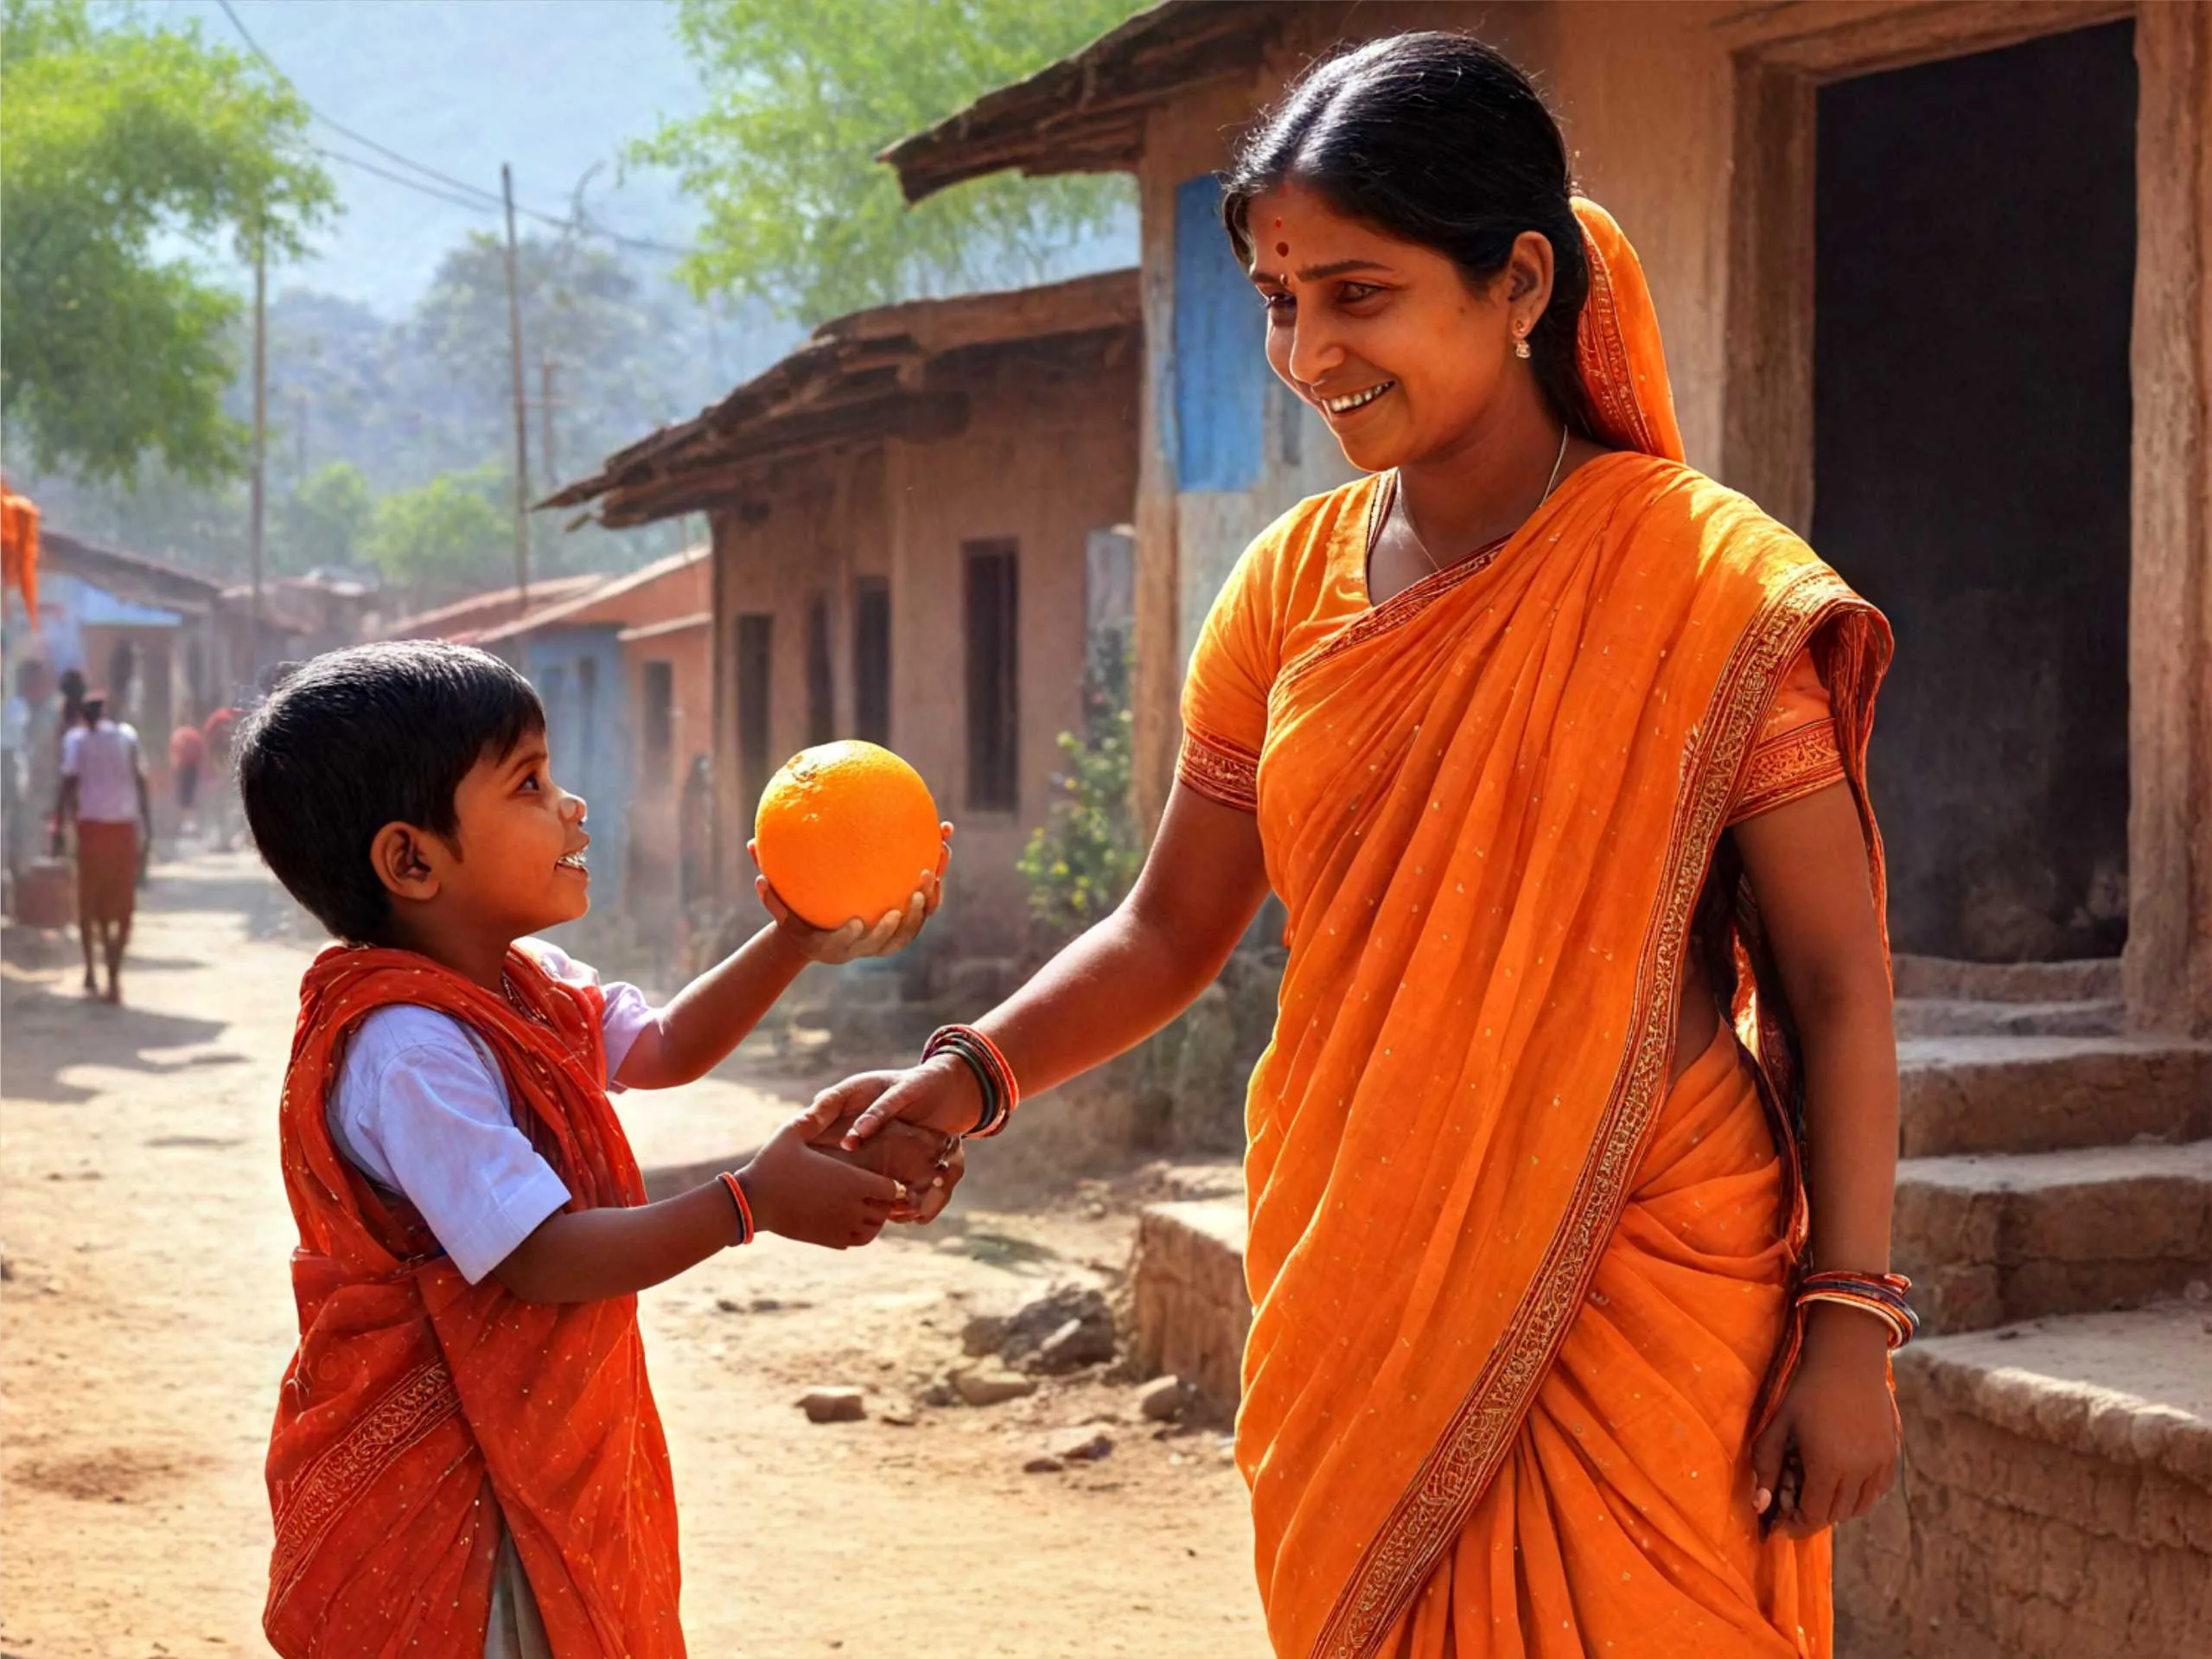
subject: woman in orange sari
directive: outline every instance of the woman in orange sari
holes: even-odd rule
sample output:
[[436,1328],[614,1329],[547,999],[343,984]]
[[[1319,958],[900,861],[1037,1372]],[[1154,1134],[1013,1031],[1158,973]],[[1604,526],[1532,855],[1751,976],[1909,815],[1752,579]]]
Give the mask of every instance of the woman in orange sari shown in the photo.
[[1142,1039],[1209,981],[1272,886],[1290,916],[1277,1024],[1248,1095],[1251,1330],[1236,1439],[1254,1505],[1259,1582],[1273,1644],[1284,1656],[1825,1656],[1831,1650],[1828,1527],[1865,1510],[1888,1484],[1897,1442],[1886,1356],[1908,1324],[1886,1258],[1897,1109],[1878,846],[1863,765],[1889,635],[1881,619],[1781,525],[1683,463],[1654,315],[1634,252],[1603,211],[1573,196],[1559,132],[1523,76],[1469,38],[1425,34],[1375,42],[1316,68],[1248,142],[1227,182],[1226,223],[1266,309],[1270,363],[1329,423],[1365,479],[1297,506],[1253,544],[1217,599],[1189,663],[1180,778],[1139,883],[1124,904],[975,1026],[942,1033],[918,1068],[849,1080],[820,1105],[959,1131],[1001,1126],[1015,1088],[1044,1088]]

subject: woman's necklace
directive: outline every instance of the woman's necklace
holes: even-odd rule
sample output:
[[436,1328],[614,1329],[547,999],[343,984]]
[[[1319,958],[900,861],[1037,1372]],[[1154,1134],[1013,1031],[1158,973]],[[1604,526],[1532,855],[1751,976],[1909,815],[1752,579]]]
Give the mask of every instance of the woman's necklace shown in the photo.
[[[1563,422],[1561,439],[1549,479],[1539,501],[1531,509],[1529,517],[1546,501],[1559,482],[1568,447],[1571,427]],[[1425,541],[1411,521],[1401,500],[1398,503],[1401,515],[1405,517],[1417,547],[1431,567],[1432,573],[1441,574],[1444,567],[1438,565],[1428,550]],[[1395,494],[1396,480],[1393,475],[1393,489]],[[1496,546],[1495,540],[1485,546]],[[1497,542],[1507,539],[1501,536]]]

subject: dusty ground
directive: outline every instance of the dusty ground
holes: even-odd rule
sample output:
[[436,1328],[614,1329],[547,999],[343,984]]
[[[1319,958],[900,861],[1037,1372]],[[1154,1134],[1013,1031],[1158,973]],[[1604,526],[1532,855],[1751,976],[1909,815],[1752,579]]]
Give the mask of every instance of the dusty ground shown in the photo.
[[[310,936],[245,857],[207,857],[157,867],[118,1011],[81,999],[67,944],[42,966],[36,941],[16,938],[0,970],[0,1188],[5,1331],[0,1362],[1,1659],[265,1652],[258,1628],[271,1526],[259,1470],[276,1386],[295,1337],[285,1263],[294,1239],[277,1171],[274,1104]],[[1107,1279],[1125,1263],[1131,1227],[1124,1209],[1065,1202],[986,1213],[964,1197],[944,1223],[842,1256],[773,1241],[718,1258],[643,1299],[654,1381],[672,1443],[683,1528],[686,1631],[700,1656],[900,1652],[902,1656],[1263,1655],[1243,1489],[1209,1431],[1154,1439],[1125,1387],[1078,1380],[997,1408],[919,1408],[910,1426],[885,1422],[955,1360],[964,1311],[1067,1279]],[[754,1145],[807,1088],[757,1063],[686,1090],[623,1100],[642,1163],[673,1166]],[[1103,1422],[1115,1447],[1101,1463],[1063,1474],[1023,1474],[1022,1464],[1056,1428]],[[872,1413],[859,1424],[810,1426],[794,1406],[803,1388],[822,1382],[864,1386]]]

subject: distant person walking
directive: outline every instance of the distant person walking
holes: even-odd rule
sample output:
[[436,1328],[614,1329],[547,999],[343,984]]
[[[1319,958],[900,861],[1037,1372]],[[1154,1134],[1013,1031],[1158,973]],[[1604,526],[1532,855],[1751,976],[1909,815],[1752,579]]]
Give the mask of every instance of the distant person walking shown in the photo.
[[131,727],[106,718],[105,692],[95,692],[84,698],[82,721],[63,736],[53,852],[60,857],[67,824],[73,817],[77,826],[80,922],[85,960],[84,989],[96,994],[95,940],[104,954],[107,975],[106,1001],[120,1003],[119,969],[131,930],[142,857],[151,843],[150,801],[137,734]]
[[196,829],[195,815],[200,778],[206,755],[206,741],[198,725],[188,723],[178,726],[171,734],[169,743],[169,756],[181,828],[188,833]]
[[237,721],[236,710],[226,705],[213,711],[202,724],[203,753],[202,766],[209,783],[207,802],[207,841],[215,851],[229,851],[232,840],[231,804],[235,788],[232,759],[233,740]]

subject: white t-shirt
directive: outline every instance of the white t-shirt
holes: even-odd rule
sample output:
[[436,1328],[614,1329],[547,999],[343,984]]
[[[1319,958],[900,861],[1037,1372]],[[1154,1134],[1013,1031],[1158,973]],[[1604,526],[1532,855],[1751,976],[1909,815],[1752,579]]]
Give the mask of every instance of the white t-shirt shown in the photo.
[[78,724],[63,736],[61,768],[62,777],[78,779],[78,817],[84,821],[137,823],[140,816],[137,793],[137,737],[133,727],[103,718],[95,728]]
[[[390,1004],[364,1017],[348,1038],[335,1086],[326,1101],[326,1122],[339,1153],[383,1188],[401,1194],[414,1206],[469,1284],[478,1282],[570,1198],[564,1184],[517,1126],[496,1060],[483,1039],[462,1021],[424,1006]],[[618,982],[603,986],[602,1030],[608,1087],[653,1011],[635,986]],[[552,977],[572,985],[597,985],[596,973],[544,941],[520,941]]]

